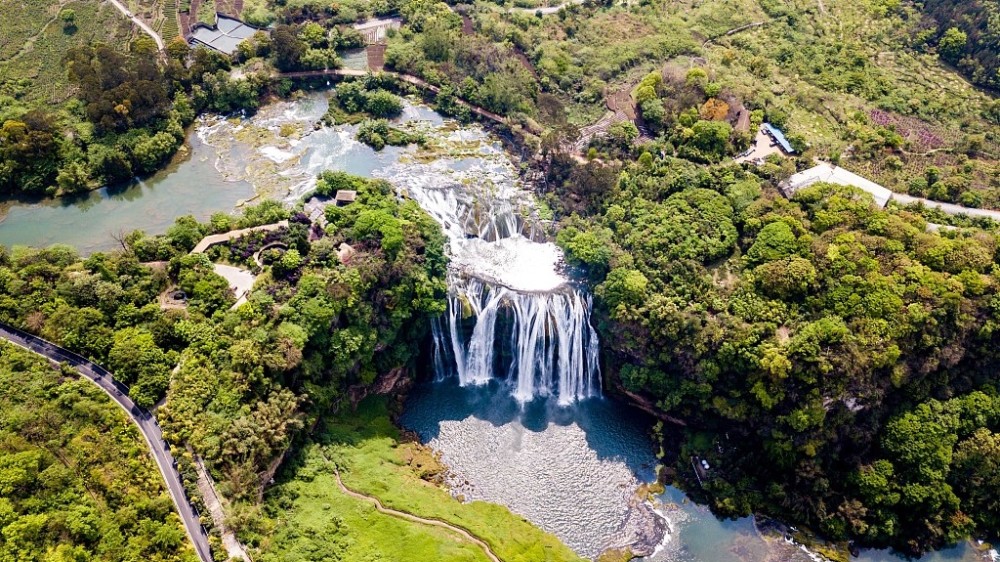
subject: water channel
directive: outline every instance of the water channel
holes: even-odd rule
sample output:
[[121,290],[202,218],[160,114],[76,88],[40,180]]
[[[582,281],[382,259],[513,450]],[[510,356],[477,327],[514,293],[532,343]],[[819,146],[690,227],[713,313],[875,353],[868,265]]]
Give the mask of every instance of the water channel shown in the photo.
[[[636,490],[656,477],[648,417],[600,394],[600,372],[592,355],[597,342],[588,320],[588,297],[558,271],[559,251],[544,239],[530,196],[500,144],[478,126],[460,126],[423,107],[409,104],[400,122],[424,131],[431,140],[428,148],[389,148],[377,153],[353,139],[355,128],[314,126],[326,108],[326,93],[316,93],[297,101],[274,104],[246,120],[205,119],[189,137],[190,153],[156,176],[115,193],[99,192],[77,201],[12,205],[0,225],[0,243],[42,246],[56,242],[73,243],[84,253],[114,247],[113,233],[139,228],[151,233],[163,232],[177,215],[190,214],[203,218],[216,211],[230,211],[255,188],[262,195],[294,201],[310,190],[317,172],[331,168],[389,180],[441,222],[449,237],[452,259],[450,313],[435,326],[435,364],[426,366],[429,380],[411,392],[401,422],[442,454],[455,495],[498,502],[554,534],[583,556],[593,559],[606,549],[644,542],[651,546],[649,561],[718,562],[808,561],[816,558],[793,543],[759,534],[751,518],[722,522],[672,487],[651,502],[637,500]],[[969,544],[924,556],[923,562],[972,562],[986,559]],[[902,560],[888,552],[868,551],[858,561],[883,562]]]

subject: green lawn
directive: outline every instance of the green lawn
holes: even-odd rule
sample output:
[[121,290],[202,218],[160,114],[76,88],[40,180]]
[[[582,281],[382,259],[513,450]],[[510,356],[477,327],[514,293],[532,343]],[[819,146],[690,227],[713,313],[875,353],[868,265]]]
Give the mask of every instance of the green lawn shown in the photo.
[[[370,504],[350,498],[339,491],[333,476],[333,463],[339,466],[345,485],[353,490],[377,497],[388,507],[425,517],[439,519],[464,528],[488,543],[504,562],[577,562],[581,559],[553,536],[543,532],[502,506],[483,502],[460,503],[441,486],[428,482],[443,468],[426,447],[413,443],[401,443],[399,430],[391,424],[384,399],[368,399],[360,405],[358,411],[329,420],[323,428],[317,429],[317,442],[308,444],[296,462],[286,471],[285,480],[268,497],[268,509],[281,508],[276,533],[263,545],[267,561],[299,560],[305,553],[319,550],[340,553],[341,560],[405,560],[409,562],[434,561],[487,560],[481,549],[444,530],[399,520],[377,513]],[[368,552],[374,558],[362,558],[360,552]],[[358,552],[358,559],[348,554]]]

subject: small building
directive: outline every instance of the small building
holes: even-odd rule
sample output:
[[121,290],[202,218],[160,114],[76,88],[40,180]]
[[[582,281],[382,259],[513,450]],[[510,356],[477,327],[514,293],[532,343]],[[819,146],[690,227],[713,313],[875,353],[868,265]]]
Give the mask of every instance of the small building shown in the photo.
[[335,197],[335,202],[336,206],[340,207],[345,206],[355,201],[357,195],[356,191],[350,190],[337,190]]
[[232,55],[240,43],[254,35],[259,30],[233,18],[218,15],[215,26],[211,27],[201,23],[195,25],[189,40],[192,47],[203,46],[213,49],[228,55]]
[[769,123],[762,123],[762,129],[777,145],[785,154],[795,154],[796,150],[791,145],[781,130]]
[[886,188],[838,166],[828,163],[820,163],[818,165],[794,175],[779,185],[782,192],[787,198],[791,198],[799,191],[817,182],[854,186],[872,195],[879,208],[884,208],[892,197],[893,192]]

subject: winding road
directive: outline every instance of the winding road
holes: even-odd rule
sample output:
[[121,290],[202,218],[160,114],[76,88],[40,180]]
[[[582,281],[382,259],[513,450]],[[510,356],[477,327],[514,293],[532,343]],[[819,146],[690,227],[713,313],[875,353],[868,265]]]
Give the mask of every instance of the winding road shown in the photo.
[[123,14],[153,39],[157,46],[158,50],[162,51],[165,47],[164,41],[162,39],[151,27],[142,21],[129,10],[118,0],[110,0],[111,3]]
[[128,388],[116,381],[109,371],[79,355],[14,327],[0,323],[0,338],[44,357],[55,363],[69,363],[84,377],[93,382],[112,398],[138,427],[146,441],[174,502],[189,537],[201,562],[213,562],[206,532],[201,525],[198,514],[187,498],[172,456],[156,420],[148,411],[139,407],[128,397]]

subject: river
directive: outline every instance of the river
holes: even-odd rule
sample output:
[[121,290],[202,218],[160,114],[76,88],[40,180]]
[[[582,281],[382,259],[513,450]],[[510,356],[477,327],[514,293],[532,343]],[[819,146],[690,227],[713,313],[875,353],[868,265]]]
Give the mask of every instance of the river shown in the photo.
[[[76,201],[12,206],[0,226],[0,243],[42,245],[58,242],[76,243],[84,253],[114,247],[111,234],[136,228],[162,233],[176,216],[189,213],[203,218],[215,211],[227,211],[252,191],[292,201],[309,191],[319,170],[338,169],[391,181],[404,196],[413,198],[444,226],[451,257],[449,312],[435,323],[432,356],[425,378],[435,380],[417,386],[409,396],[401,422],[443,455],[455,495],[501,503],[555,535],[583,556],[593,559],[606,549],[638,545],[649,551],[648,561],[718,562],[807,561],[815,557],[778,537],[761,537],[751,518],[722,522],[672,488],[646,502],[635,493],[654,480],[656,466],[648,416],[602,396],[596,334],[589,322],[590,297],[561,273],[559,249],[547,241],[531,196],[499,143],[478,126],[460,126],[421,106],[408,105],[400,122],[424,131],[432,139],[427,149],[390,147],[379,153],[353,140],[355,127],[314,127],[326,108],[326,93],[315,93],[297,101],[272,104],[248,120],[204,119],[189,138],[190,153],[156,176],[114,194],[102,191]],[[984,556],[965,544],[923,557],[923,562],[981,562]],[[869,550],[858,559],[865,562],[902,560],[888,553]]]
[[178,217],[190,214],[203,221],[216,211],[231,212],[239,202],[253,196],[253,188],[249,182],[223,176],[216,168],[216,152],[193,131],[188,136],[185,147],[164,170],[148,178],[115,188],[103,188],[81,196],[36,202],[17,202],[9,204],[0,224],[0,244],[5,246],[26,245],[41,247],[57,244],[72,244],[84,255],[120,247],[115,237],[132,230],[142,229],[151,234],[163,234]]

